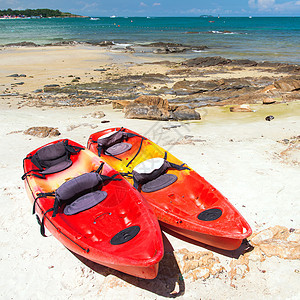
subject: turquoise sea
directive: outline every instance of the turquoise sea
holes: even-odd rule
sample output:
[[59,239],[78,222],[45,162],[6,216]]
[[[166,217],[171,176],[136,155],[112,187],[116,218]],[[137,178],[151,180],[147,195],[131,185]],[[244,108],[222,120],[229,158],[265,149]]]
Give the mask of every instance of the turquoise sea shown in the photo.
[[113,41],[117,44],[128,45],[145,44],[155,42],[169,42],[195,46],[206,45],[208,49],[203,51],[179,54],[184,57],[211,56],[219,55],[228,58],[242,58],[260,61],[273,61],[295,63],[300,63],[300,17],[208,17],[142,17],[114,18],[100,17],[93,20],[86,18],[68,18],[0,20],[0,45],[25,41],[40,44],[55,43],[65,41],[73,41],[98,43],[102,41]]

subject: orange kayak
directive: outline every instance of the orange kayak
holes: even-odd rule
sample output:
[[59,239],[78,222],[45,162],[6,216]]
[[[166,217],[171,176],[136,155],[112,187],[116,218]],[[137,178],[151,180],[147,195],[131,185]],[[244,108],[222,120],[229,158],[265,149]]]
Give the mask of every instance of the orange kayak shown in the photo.
[[45,228],[65,246],[73,252],[102,265],[142,278],[151,279],[157,277],[159,261],[163,258],[163,245],[160,227],[156,218],[149,205],[138,191],[133,188],[122,176],[91,151],[70,140],[59,140],[41,147],[29,153],[24,160],[24,174],[22,178],[25,182],[25,186],[29,197],[34,206],[33,210],[36,214],[41,228],[41,233],[45,236]]
[[162,226],[177,233],[200,242],[219,248],[229,250],[237,249],[245,238],[251,235],[252,231],[248,223],[231,203],[214,187],[196,172],[159,146],[150,140],[126,128],[112,128],[92,134],[88,141],[88,149],[97,154],[112,167],[119,172],[140,192],[149,203]]

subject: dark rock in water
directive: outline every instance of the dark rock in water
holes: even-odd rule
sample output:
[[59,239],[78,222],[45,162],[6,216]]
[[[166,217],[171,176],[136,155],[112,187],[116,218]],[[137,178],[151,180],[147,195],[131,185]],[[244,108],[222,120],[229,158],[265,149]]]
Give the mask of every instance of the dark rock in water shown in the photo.
[[265,118],[266,121],[270,121],[274,119],[274,116],[270,115]]
[[36,89],[36,90],[32,92],[36,93],[40,93],[44,91],[41,89]]
[[12,74],[7,76],[8,77],[12,77],[16,78],[21,77],[26,77],[26,75],[24,74]]
[[22,41],[24,42],[13,43],[5,44],[6,47],[19,47],[17,46],[26,47],[36,47],[40,46],[32,42],[28,42]]
[[103,41],[99,43],[96,45],[103,46],[110,46],[114,45],[114,42],[112,41]]
[[189,67],[207,67],[219,65],[224,65],[228,64],[232,62],[230,59],[228,59],[218,56],[214,57],[199,57],[192,59],[187,60],[183,62],[181,63]]
[[185,106],[178,106],[175,110],[171,112],[171,118],[177,120],[200,120],[201,118],[200,114],[193,109],[190,108]]
[[31,127],[24,131],[24,134],[29,135],[40,137],[42,138],[49,137],[59,136],[61,134],[57,129],[57,128],[42,126],[44,127]]
[[13,84],[18,85],[24,85],[26,83],[22,82],[16,82]]
[[184,45],[179,43],[175,43],[161,42],[152,42],[154,43],[144,44],[143,44],[139,46],[148,47],[188,47]]
[[159,48],[153,51],[154,54],[163,54],[176,53],[180,53],[185,52],[191,48],[188,47],[167,47],[163,48]]
[[45,46],[73,46],[78,44],[78,42],[74,41],[61,41],[54,43],[49,43],[43,45]]
[[247,59],[240,59],[236,60],[231,60],[233,61],[229,64],[233,65],[248,66],[257,66],[258,63],[255,61]]
[[96,69],[92,70],[95,71],[104,72],[108,70],[104,68],[103,68],[98,68],[100,69]]

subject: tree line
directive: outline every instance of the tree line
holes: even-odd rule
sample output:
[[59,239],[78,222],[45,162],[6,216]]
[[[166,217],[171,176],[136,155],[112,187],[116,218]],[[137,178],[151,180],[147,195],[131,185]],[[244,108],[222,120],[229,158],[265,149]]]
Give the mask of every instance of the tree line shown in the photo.
[[50,17],[62,17],[71,16],[71,14],[69,13],[65,13],[58,10],[46,9],[33,9],[17,10],[13,10],[10,8],[9,8],[5,10],[0,10],[0,16],[6,16],[4,15],[13,16],[22,16],[29,17],[33,16]]

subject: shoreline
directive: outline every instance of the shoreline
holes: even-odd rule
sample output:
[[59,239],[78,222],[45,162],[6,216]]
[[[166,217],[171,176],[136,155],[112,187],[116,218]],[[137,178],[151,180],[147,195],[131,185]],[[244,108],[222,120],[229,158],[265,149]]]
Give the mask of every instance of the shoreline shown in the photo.
[[[0,135],[2,143],[0,168],[1,176],[1,200],[4,208],[0,213],[1,266],[5,271],[0,274],[0,298],[31,299],[49,298],[120,299],[126,295],[133,299],[212,299],[221,294],[223,298],[240,299],[244,297],[257,297],[267,299],[296,299],[299,294],[300,247],[299,190],[300,142],[299,138],[300,110],[298,91],[272,90],[280,93],[280,100],[273,104],[262,104],[263,90],[278,81],[290,76],[289,72],[278,72],[278,68],[223,65],[204,67],[183,65],[177,61],[162,63],[167,57],[160,54],[154,64],[152,58],[136,58],[130,53],[109,52],[104,48],[63,47],[49,48],[16,48],[0,51]],[[188,241],[163,230],[165,255],[161,262],[158,277],[153,280],[144,280],[129,276],[75,256],[53,237],[45,238],[41,236],[21,179],[22,173],[22,159],[32,150],[51,141],[62,138],[68,138],[85,146],[90,134],[109,127],[127,127],[151,139],[185,162],[214,186],[237,208],[251,226],[254,233],[249,239],[254,249],[242,248],[236,251],[223,251]],[[242,101],[240,93],[250,91],[256,98],[246,100],[252,111],[246,112],[230,112],[230,106],[239,104],[210,105],[195,108],[201,115],[202,120],[178,121],[164,121],[137,119],[126,119],[121,109],[113,109],[111,98],[125,95],[126,90],[119,91],[120,86],[133,80],[132,86],[140,85],[129,93],[130,100],[148,91],[155,91],[169,101],[187,96],[168,94],[177,82],[184,82],[213,83],[217,80],[244,80],[259,85],[255,91],[239,81],[235,99]],[[56,128],[60,132],[60,136],[43,138],[24,134],[27,128],[45,126]],[[60,90],[71,87],[86,88],[76,93],[65,93]],[[44,92],[45,86],[59,84],[59,91]],[[89,90],[91,82],[101,84],[101,90]],[[270,121],[265,120],[266,115],[274,115],[274,119]],[[109,94],[102,84],[109,82]],[[149,79],[145,74],[157,74]],[[15,73],[18,77],[6,77]],[[143,79],[142,85],[136,78]]]

